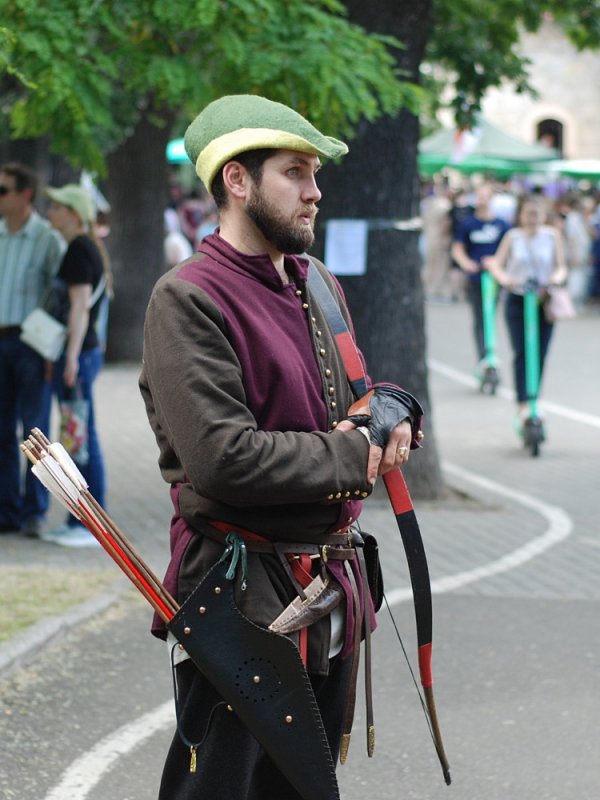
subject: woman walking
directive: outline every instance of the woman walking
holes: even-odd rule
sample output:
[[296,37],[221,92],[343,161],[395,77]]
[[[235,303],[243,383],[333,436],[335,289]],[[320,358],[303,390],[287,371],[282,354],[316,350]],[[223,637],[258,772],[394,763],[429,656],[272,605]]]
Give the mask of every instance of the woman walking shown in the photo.
[[[87,412],[87,454],[73,457],[89,485],[90,491],[100,504],[105,505],[105,468],[96,430],[93,397],[93,384],[104,362],[96,325],[100,306],[107,287],[108,261],[103,247],[94,235],[93,226],[95,215],[93,202],[87,191],[79,185],[71,184],[59,188],[50,188],[45,191],[52,201],[48,213],[52,226],[61,233],[68,245],[57,276],[58,292],[64,299],[68,332],[66,347],[61,357],[54,366],[52,385],[53,393],[60,403],[74,397],[84,399]],[[65,524],[42,535],[44,540],[71,547],[95,546],[98,542],[74,517],[70,516]]]

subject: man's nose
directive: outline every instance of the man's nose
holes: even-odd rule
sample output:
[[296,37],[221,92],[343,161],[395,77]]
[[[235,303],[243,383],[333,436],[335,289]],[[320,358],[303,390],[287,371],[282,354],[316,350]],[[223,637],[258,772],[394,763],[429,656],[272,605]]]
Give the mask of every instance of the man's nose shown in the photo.
[[317,185],[315,177],[313,175],[307,182],[304,189],[303,195],[303,199],[313,202],[318,202],[321,197],[321,193]]

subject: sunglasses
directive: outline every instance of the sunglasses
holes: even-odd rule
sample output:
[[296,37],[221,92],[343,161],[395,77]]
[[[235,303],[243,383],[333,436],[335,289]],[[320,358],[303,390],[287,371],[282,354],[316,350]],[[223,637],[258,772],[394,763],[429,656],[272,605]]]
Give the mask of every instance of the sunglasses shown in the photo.
[[4,196],[8,194],[9,193],[16,191],[16,189],[2,185],[0,185],[0,196]]

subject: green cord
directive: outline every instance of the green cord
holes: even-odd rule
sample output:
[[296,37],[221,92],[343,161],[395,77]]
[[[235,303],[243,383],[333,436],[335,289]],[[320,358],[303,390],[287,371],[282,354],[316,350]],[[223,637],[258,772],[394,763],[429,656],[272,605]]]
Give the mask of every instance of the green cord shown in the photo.
[[234,580],[236,569],[241,558],[242,573],[241,590],[245,591],[247,587],[247,575],[248,571],[247,554],[247,548],[245,543],[241,537],[236,533],[230,532],[225,539],[228,546],[221,557],[220,562],[225,560],[231,553],[231,563],[226,574],[227,580]]

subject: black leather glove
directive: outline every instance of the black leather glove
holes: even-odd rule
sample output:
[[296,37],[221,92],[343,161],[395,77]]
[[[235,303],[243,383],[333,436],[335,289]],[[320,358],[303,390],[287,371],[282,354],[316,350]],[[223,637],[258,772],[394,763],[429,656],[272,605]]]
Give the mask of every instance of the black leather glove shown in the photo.
[[384,448],[388,442],[391,431],[401,422],[408,419],[413,430],[413,437],[414,447],[418,446],[415,428],[419,426],[423,411],[418,401],[411,394],[393,385],[384,384],[377,386],[365,397],[352,406],[350,413],[356,409],[356,413],[351,413],[347,418],[357,426],[364,426],[368,427],[372,443]]

